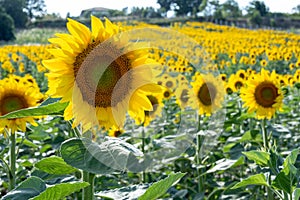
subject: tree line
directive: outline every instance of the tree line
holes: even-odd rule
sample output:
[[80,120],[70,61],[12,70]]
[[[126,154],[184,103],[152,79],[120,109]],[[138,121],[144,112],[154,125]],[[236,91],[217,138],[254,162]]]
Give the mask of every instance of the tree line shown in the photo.
[[[162,18],[167,17],[168,13],[172,12],[175,16],[180,17],[188,16],[197,19],[198,17],[202,17],[217,20],[223,20],[241,18],[245,18],[253,24],[260,26],[265,19],[272,19],[276,16],[286,16],[289,14],[278,13],[271,13],[264,1],[258,0],[254,0],[249,3],[247,7],[243,10],[239,7],[238,3],[234,0],[228,0],[221,4],[219,0],[156,0],[160,7],[158,10],[152,7],[141,8],[139,7],[134,7],[129,11],[127,7],[122,10],[110,10],[108,17],[125,16],[134,16],[140,18]],[[14,33],[13,35],[14,28],[26,28],[32,21],[42,19],[52,20],[55,19],[62,19],[61,16],[54,13],[51,14],[46,12],[46,8],[44,0],[0,0],[0,40],[9,40],[14,39]],[[293,9],[294,13],[289,15],[297,16],[300,19],[300,4]],[[103,17],[100,13],[98,17]]]

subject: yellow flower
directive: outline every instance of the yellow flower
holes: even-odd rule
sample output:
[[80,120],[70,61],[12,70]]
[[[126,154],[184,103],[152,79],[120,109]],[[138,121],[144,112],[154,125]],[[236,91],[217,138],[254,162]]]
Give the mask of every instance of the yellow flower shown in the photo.
[[243,80],[247,77],[244,76],[244,79],[242,78],[237,74],[232,74],[229,79],[228,82],[229,87],[231,88],[233,92],[238,92],[244,85],[245,80]]
[[[0,81],[0,117],[14,111],[31,107],[37,106],[39,102],[43,96],[36,88],[31,86],[31,84],[27,83],[25,78],[14,76],[10,76]],[[26,122],[33,124],[31,125],[36,125],[36,122],[34,121],[34,117],[23,117],[25,118],[5,119],[0,119],[0,130],[4,131],[4,128],[11,129],[12,133],[18,130],[25,132],[26,128]]]
[[84,131],[96,126],[108,129],[113,126],[122,127],[126,118],[126,111],[132,118],[144,118],[144,110],[152,110],[152,104],[144,93],[149,91],[154,92],[159,92],[162,90],[155,84],[151,83],[152,77],[152,72],[148,65],[145,67],[141,67],[150,63],[148,57],[148,52],[142,49],[136,44],[129,43],[126,33],[118,34],[120,31],[118,27],[106,19],[104,24],[97,18],[92,16],[91,23],[91,32],[87,27],[80,23],[68,18],[67,28],[70,34],[56,34],[57,38],[51,38],[49,41],[58,47],[48,50],[55,58],[43,62],[44,66],[49,70],[48,76],[49,84],[49,89],[48,94],[54,97],[62,97],[61,102],[70,102],[64,113],[65,120],[74,119],[73,126],[82,125]]
[[145,111],[145,117],[143,122],[144,124],[144,126],[148,126],[152,120],[153,121],[156,117],[161,117],[162,109],[164,105],[162,101],[163,99],[162,94],[148,94],[147,97],[150,101],[152,105],[153,109],[154,110],[149,111]]
[[114,126],[112,127],[108,130],[108,135],[111,137],[118,137],[124,133],[124,130],[122,128],[118,128]]
[[179,105],[181,109],[184,109],[189,106],[191,107],[196,103],[193,100],[195,99],[190,96],[193,95],[193,91],[192,90],[188,85],[188,84],[183,83],[185,84],[180,84],[178,88],[175,90],[176,100],[177,104]]
[[219,108],[220,108],[224,98],[225,93],[223,85],[221,79],[217,78],[210,74],[206,75],[200,74],[196,74],[194,78],[194,82],[191,83],[194,93],[193,97],[196,98],[195,102],[197,102],[199,111],[199,115],[205,114],[208,116]]
[[264,59],[260,61],[260,65],[263,67],[266,67],[268,63],[265,59]]
[[256,112],[256,119],[262,119],[266,118],[268,119],[272,118],[275,114],[275,110],[281,110],[283,102],[283,95],[280,88],[280,84],[277,80],[275,70],[270,74],[267,70],[262,69],[261,73],[254,75],[254,77],[246,82],[246,87],[241,89],[241,97],[244,103],[243,106],[248,108],[248,113]]

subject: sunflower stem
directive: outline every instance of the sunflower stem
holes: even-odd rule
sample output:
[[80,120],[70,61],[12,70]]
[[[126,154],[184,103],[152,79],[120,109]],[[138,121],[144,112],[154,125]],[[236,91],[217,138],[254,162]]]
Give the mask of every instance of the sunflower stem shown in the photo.
[[269,145],[268,141],[268,137],[266,129],[266,121],[264,118],[261,122],[262,135],[263,139],[263,147],[264,147],[266,151],[268,151]]
[[[264,119],[261,121],[261,125],[263,140],[263,146],[265,150],[266,151],[268,152],[269,150],[269,146],[268,137],[266,129],[266,119]],[[274,198],[274,196],[271,189],[268,187],[266,187],[267,195],[267,199],[269,200],[273,200]],[[270,185],[272,181],[271,178],[271,171],[269,173],[268,182]]]
[[196,153],[196,161],[198,169],[197,171],[198,173],[198,191],[199,193],[203,193],[204,191],[204,177],[200,175],[202,174],[202,168],[200,168],[201,162],[201,149],[204,138],[203,136],[199,134],[199,132],[201,129],[201,117],[199,114],[198,119],[198,130],[196,140],[197,144]]
[[[144,128],[145,128],[143,123],[142,128],[142,146],[141,146],[143,154],[145,153],[145,132]],[[146,181],[146,174],[145,170],[143,170],[142,175],[142,183],[145,183]]]
[[95,174],[90,173],[85,171],[83,171],[83,181],[85,182],[89,182],[87,183],[91,184],[83,189],[83,194],[82,199],[85,200],[94,200],[94,184]]
[[8,131],[8,132],[10,136],[10,144],[11,142],[9,149],[10,155],[9,153],[9,158],[10,172],[8,176],[9,178],[9,189],[10,191],[14,189],[16,184],[16,135],[10,131]]

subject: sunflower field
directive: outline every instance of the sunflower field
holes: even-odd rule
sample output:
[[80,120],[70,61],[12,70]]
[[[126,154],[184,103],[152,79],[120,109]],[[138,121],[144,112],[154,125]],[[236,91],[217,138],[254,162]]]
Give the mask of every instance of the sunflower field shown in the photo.
[[134,21],[113,23],[108,19],[101,20],[91,15],[90,26],[69,18],[65,30],[44,31],[34,42],[19,40],[19,44],[0,46],[0,194],[2,200],[116,199],[137,199],[141,200],[162,199],[271,199],[298,200],[300,196],[300,44],[300,35],[288,31],[254,30],[196,22],[174,23],[169,27],[161,27]]

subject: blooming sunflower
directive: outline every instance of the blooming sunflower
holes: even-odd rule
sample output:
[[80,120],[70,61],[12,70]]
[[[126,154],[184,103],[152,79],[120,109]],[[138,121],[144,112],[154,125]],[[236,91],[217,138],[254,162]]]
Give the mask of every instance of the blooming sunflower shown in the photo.
[[230,88],[234,91],[232,92],[237,92],[243,87],[245,80],[236,74],[232,74],[229,79],[228,82],[228,83],[230,86]]
[[253,79],[247,79],[246,86],[241,89],[241,97],[244,103],[243,107],[248,107],[248,113],[256,112],[256,119],[263,119],[267,118],[268,119],[272,118],[275,114],[275,110],[281,110],[283,102],[283,95],[280,88],[280,84],[278,80],[274,70],[271,74],[266,70],[262,69],[261,73],[255,75]]
[[69,120],[74,119],[73,126],[82,125],[83,131],[87,130],[93,126],[103,127],[107,129],[113,126],[122,127],[124,123],[127,110],[132,117],[141,117],[145,110],[152,110],[152,104],[144,93],[149,91],[153,92],[160,91],[160,87],[156,87],[152,82],[152,72],[149,66],[148,52],[145,48],[143,49],[136,43],[130,43],[125,32],[121,32],[118,27],[106,19],[104,24],[97,17],[91,16],[91,30],[82,24],[71,19],[68,19],[67,28],[70,34],[56,34],[57,37],[48,40],[58,47],[48,50],[55,57],[42,63],[49,71],[48,75],[49,85],[48,94],[54,97],[62,97],[61,102],[69,102],[64,114],[64,119]]
[[199,115],[205,114],[208,116],[219,108],[220,108],[225,94],[224,88],[221,79],[214,76],[210,74],[206,75],[200,74],[196,74],[194,78],[192,79],[194,80],[191,84],[193,88],[194,93],[193,97],[197,99],[193,101],[198,105],[199,112]]
[[113,126],[114,127],[111,127],[108,131],[108,135],[111,137],[118,137],[124,133],[124,130],[122,128],[118,128]]
[[175,90],[176,100],[177,104],[179,105],[181,109],[185,109],[186,107],[191,106],[195,104],[196,103],[192,101],[195,99],[191,98],[191,95],[193,92],[189,86],[187,85],[189,84],[182,83],[184,84],[180,84],[178,88]]
[[148,126],[152,120],[153,120],[157,117],[161,117],[162,109],[164,105],[162,101],[163,99],[162,95],[160,94],[148,94],[147,97],[150,101],[153,107],[153,110],[151,111],[145,111],[145,115],[144,126]]
[[[4,79],[0,81],[0,117],[14,111],[31,107],[37,106],[39,101],[43,98],[43,94],[41,94],[37,88],[32,86],[31,83],[26,82],[27,78],[19,77],[14,75]],[[23,117],[25,118],[5,119],[0,119],[0,127],[1,133],[5,128],[10,129],[13,134],[16,130],[26,131],[26,122],[30,123],[35,126],[36,124],[33,117]]]

